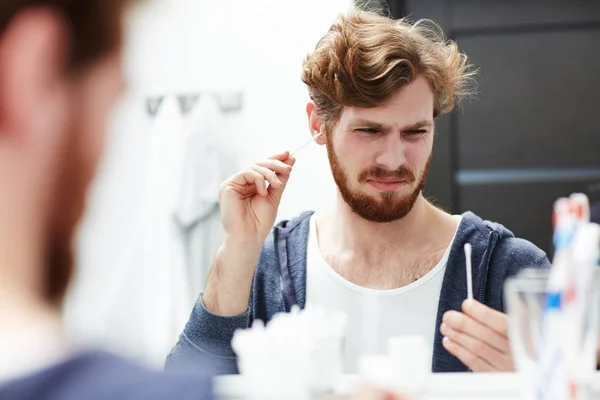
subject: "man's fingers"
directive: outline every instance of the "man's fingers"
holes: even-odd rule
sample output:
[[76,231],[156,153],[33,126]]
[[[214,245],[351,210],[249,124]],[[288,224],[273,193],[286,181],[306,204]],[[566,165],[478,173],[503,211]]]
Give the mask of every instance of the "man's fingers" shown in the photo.
[[481,303],[474,300],[465,300],[462,305],[463,312],[474,319],[483,323],[499,334],[505,337],[508,337],[508,316]]
[[254,171],[257,172],[263,176],[269,183],[271,185],[274,187],[279,187],[283,185],[282,181],[280,179],[275,171],[259,165],[254,165],[250,168]]
[[496,370],[501,371],[508,371],[513,369],[512,361],[509,354],[502,353],[492,346],[484,341],[473,337],[467,334],[453,329],[447,324],[443,323],[440,329],[441,333],[452,341],[488,363]]
[[[283,185],[270,187],[269,190],[270,193],[275,202],[279,203],[281,199],[288,182],[291,175],[290,173],[286,174],[279,175],[279,178]],[[287,165],[293,166],[295,162],[295,158],[291,157],[282,162]]]
[[473,370],[481,370],[486,371],[492,368],[501,371],[514,371],[514,366],[511,354],[509,341],[507,336],[508,320],[507,316],[475,301],[464,301],[463,306],[465,313],[454,311],[449,311],[444,314],[443,321],[440,331],[445,336],[443,342],[448,350]]
[[278,174],[285,175],[289,175],[292,169],[291,166],[282,161],[278,160],[267,159],[257,162],[256,165],[270,169]]
[[267,191],[265,177],[258,172],[252,169],[247,169],[235,175],[222,185],[222,188],[231,187],[227,190],[233,190],[243,197],[254,195],[255,191],[264,196],[267,196]]
[[[221,186],[221,190],[227,190],[236,192],[243,197],[253,196],[256,192],[263,196],[269,195],[275,202],[279,202],[290,176],[293,166],[296,161],[294,157],[290,157],[288,150],[287,151],[274,155],[265,160],[255,163],[245,170],[240,172],[232,177]],[[270,184],[267,190],[267,182]]]
[[447,337],[444,337],[442,341],[443,347],[456,357],[471,370],[475,372],[491,372],[495,369],[488,363],[484,360],[478,357],[473,353]]
[[471,336],[486,342],[502,353],[510,353],[510,348],[507,337],[503,336],[484,324],[474,319],[468,315],[455,311],[447,311],[443,317],[443,322],[453,329],[460,332],[465,333]]
[[288,158],[283,162],[286,164],[290,166],[293,166],[295,164],[296,160],[296,158],[292,156]]
[[284,151],[279,153],[277,153],[267,158],[270,159],[282,161],[283,161],[287,160],[290,156],[290,152],[288,151]]
[[[266,197],[270,191],[277,198],[279,198],[289,178],[295,158],[289,156],[289,152],[286,151],[272,156],[269,158],[256,163],[245,170],[238,173],[233,176],[225,183],[223,187],[227,186],[228,181],[230,185],[232,185],[231,189],[239,193],[243,196],[249,196],[256,192]],[[266,181],[270,186],[268,191]]]
[[265,178],[260,174],[254,171],[248,171],[247,173],[250,178],[251,175],[254,179],[253,181],[256,187],[257,192],[262,195],[265,196],[267,195],[267,190]]

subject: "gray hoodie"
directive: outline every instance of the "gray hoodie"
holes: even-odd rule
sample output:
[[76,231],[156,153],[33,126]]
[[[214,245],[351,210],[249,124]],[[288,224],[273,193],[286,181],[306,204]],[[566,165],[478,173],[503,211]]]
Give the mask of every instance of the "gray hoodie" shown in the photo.
[[[292,306],[296,304],[303,308],[306,302],[306,268],[307,246],[311,212],[306,212],[295,219],[281,222],[275,226],[265,241],[256,267],[248,312],[231,318],[215,315],[206,309],[200,297],[178,342],[171,351],[166,362],[166,369],[189,367],[189,363],[201,365],[207,360],[223,374],[237,373],[236,356],[231,346],[234,330],[248,328],[256,318],[268,322],[277,312],[289,312]],[[443,314],[450,310],[459,310],[467,295],[464,244],[468,242],[472,244],[473,274],[473,291],[475,299],[498,311],[505,311],[502,295],[503,285],[507,277],[514,275],[521,269],[526,267],[543,268],[551,266],[545,253],[530,242],[518,238],[502,225],[483,220],[471,212],[465,212],[463,216],[450,251],[438,306],[432,365],[432,372],[465,372],[469,369],[442,346],[442,337],[439,330]]]

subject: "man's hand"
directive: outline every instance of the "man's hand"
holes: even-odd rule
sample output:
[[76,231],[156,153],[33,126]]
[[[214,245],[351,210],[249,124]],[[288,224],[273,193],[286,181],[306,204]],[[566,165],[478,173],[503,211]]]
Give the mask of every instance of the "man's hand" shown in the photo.
[[261,246],[272,227],[276,218],[280,201],[294,164],[295,159],[290,157],[287,151],[258,162],[239,172],[222,183],[219,192],[219,202],[225,238],[236,243],[247,243],[251,242]]
[[444,337],[443,342],[444,347],[474,372],[514,372],[514,365],[508,339],[508,316],[490,308],[474,300],[465,300],[462,305],[463,313],[455,311],[449,311],[444,314],[440,331]]
[[205,306],[212,313],[223,316],[239,316],[247,310],[255,267],[264,241],[274,224],[281,198],[291,173],[295,160],[287,151],[256,163],[232,176],[221,185],[219,193],[219,201],[221,217],[224,230],[223,241],[217,253],[207,280],[205,291],[202,298]]

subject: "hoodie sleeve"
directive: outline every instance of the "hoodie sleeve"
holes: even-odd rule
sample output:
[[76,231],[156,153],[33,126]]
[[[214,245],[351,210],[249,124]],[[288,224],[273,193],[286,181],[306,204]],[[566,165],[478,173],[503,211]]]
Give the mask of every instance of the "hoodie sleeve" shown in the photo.
[[506,279],[517,274],[521,269],[528,268],[549,268],[551,265],[544,251],[540,249],[532,243],[523,239],[511,237],[500,240],[496,249],[493,253],[488,279],[487,292],[487,300],[494,304],[493,308],[506,312],[504,305],[504,296],[503,289]]
[[507,238],[502,241],[500,247],[500,251],[496,253],[497,258],[497,262],[503,262],[507,264],[506,267],[507,277],[517,274],[521,269],[528,268],[549,268],[551,264],[547,257],[546,253],[532,243],[524,239],[518,238]]
[[171,351],[167,358],[165,365],[165,370],[193,370],[202,365],[210,365],[219,374],[238,374],[237,359],[231,345],[231,341],[236,330],[248,328],[250,323],[250,310],[238,316],[230,317],[220,316],[212,313],[205,306],[200,296],[178,341]]
[[545,253],[544,252],[541,256],[540,254],[538,261],[535,265],[536,268],[550,268],[552,265]]
[[[279,259],[285,259],[292,265],[305,265],[306,249],[310,213],[305,213],[293,221],[283,221],[277,224],[265,240],[255,270],[248,310],[243,314],[232,317],[219,316],[209,311],[205,306],[200,296],[177,343],[168,355],[165,366],[165,370],[196,370],[207,363],[216,369],[218,374],[238,374],[237,358],[232,348],[231,343],[235,330],[248,328],[254,320],[259,319],[267,323],[276,313],[285,311],[284,279]],[[305,268],[298,267],[297,271],[304,272],[298,276],[292,274],[290,286],[298,285],[296,291],[301,297],[305,293]],[[286,253],[288,248],[293,250],[292,256]],[[285,234],[274,234],[281,229]],[[305,304],[302,297],[297,303]],[[301,225],[304,229],[293,229]]]

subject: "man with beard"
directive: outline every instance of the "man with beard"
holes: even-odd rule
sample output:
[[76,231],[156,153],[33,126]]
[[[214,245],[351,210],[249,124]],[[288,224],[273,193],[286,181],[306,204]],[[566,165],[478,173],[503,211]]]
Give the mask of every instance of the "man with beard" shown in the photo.
[[[305,213],[293,220],[274,225],[278,206],[295,161],[287,152],[272,156],[229,178],[220,189],[220,202],[225,236],[214,262],[204,293],[200,297],[187,325],[167,361],[167,367],[190,362],[196,354],[211,354],[224,372],[236,372],[235,356],[230,344],[234,330],[249,327],[256,318],[268,322],[276,312],[287,312],[294,305],[314,304],[348,313],[349,321],[344,352],[347,373],[354,371],[369,339],[378,347],[368,351],[383,351],[390,336],[421,335],[430,346],[433,372],[474,371],[513,371],[501,290],[505,279],[524,267],[549,267],[545,253],[525,240],[519,239],[501,225],[486,221],[473,214],[451,215],[433,206],[422,194],[433,149],[435,117],[451,111],[469,92],[474,73],[466,56],[431,23],[398,21],[361,11],[352,11],[335,22],[305,61],[302,76],[311,97],[306,109],[311,133],[319,144],[325,145],[339,194],[336,209]],[[464,244],[472,244],[474,301],[467,301]]]
[[77,350],[70,345],[64,332],[60,312],[60,306],[74,270],[72,247],[74,232],[83,212],[86,192],[102,151],[106,121],[110,110],[124,86],[121,64],[121,22],[128,0],[1,0],[0,12],[0,399],[207,399],[211,397],[209,379],[198,374],[192,375],[168,376],[142,369],[108,353]]

